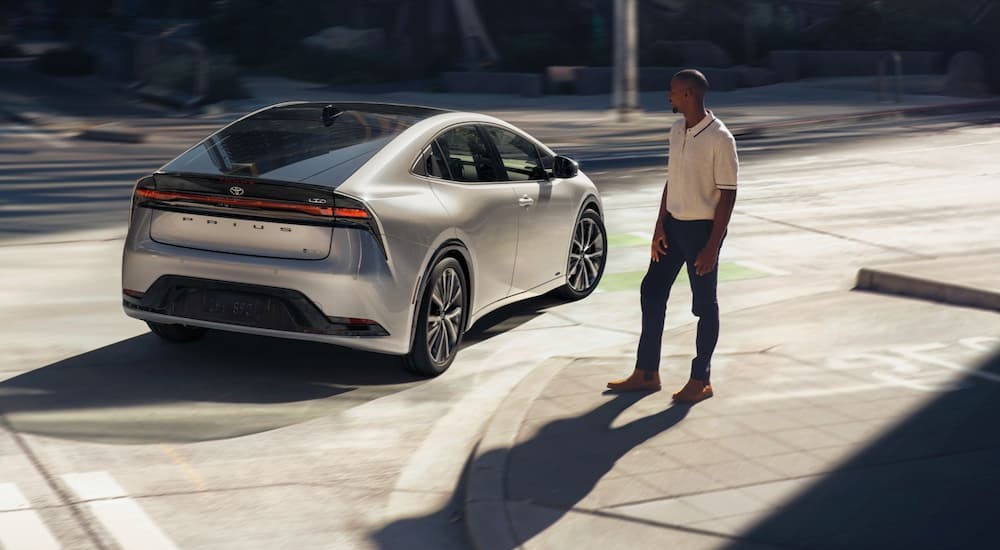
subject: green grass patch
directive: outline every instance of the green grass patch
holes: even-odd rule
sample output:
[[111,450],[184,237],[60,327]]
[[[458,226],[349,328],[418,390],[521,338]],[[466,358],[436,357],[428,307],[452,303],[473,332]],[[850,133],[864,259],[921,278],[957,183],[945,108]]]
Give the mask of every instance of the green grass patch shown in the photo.
[[[645,274],[645,270],[619,273],[604,273],[598,288],[603,291],[611,292],[638,289]],[[722,262],[719,269],[719,282],[725,282],[757,278],[769,276],[769,274],[752,269],[736,263]],[[688,288],[688,280],[686,269],[682,268],[675,283],[675,288],[678,284]]]
[[650,240],[645,238],[630,234],[616,234],[608,236],[608,246],[612,248],[619,248],[643,246],[650,246],[651,244]]

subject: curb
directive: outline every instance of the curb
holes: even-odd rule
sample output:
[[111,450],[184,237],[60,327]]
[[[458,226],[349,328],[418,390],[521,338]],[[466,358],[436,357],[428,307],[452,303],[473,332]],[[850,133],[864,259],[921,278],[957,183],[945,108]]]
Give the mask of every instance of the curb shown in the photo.
[[79,139],[124,143],[140,143],[144,141],[145,136],[139,133],[125,127],[119,123],[108,123],[91,127],[80,132],[76,137]]
[[21,124],[34,125],[41,123],[42,115],[32,112],[20,112],[4,109],[0,109],[0,116],[15,123]]
[[837,121],[849,121],[874,120],[899,116],[927,116],[971,112],[994,109],[1000,109],[1000,99],[986,100],[892,109],[814,118],[802,118],[757,125],[737,126],[731,129],[734,136],[748,138],[756,137],[771,129],[781,129],[815,125]]
[[904,296],[939,302],[953,305],[1000,312],[1000,293],[986,290],[921,278],[868,268],[863,268],[858,271],[855,290],[865,290],[885,294]]
[[[145,139],[144,135],[128,128],[117,122],[112,122],[93,126],[81,131],[74,136],[78,139],[123,143],[142,143]],[[42,126],[52,121],[53,116],[35,112],[18,112],[0,108],[0,117],[18,124],[30,126]]]
[[[803,118],[753,125],[735,125],[728,127],[735,138],[746,140],[763,137],[768,131],[815,126],[836,122],[875,120],[904,116],[930,116],[1000,109],[1000,99],[990,99],[990,100],[912,107],[812,118]],[[658,153],[631,153],[619,155],[607,155],[591,157],[575,157],[581,164],[586,163],[606,165],[613,165],[621,163],[633,164],[656,163],[665,162],[669,153],[656,152]]]
[[467,530],[473,547],[479,550],[516,550],[523,547],[514,531],[506,506],[505,480],[509,456],[530,406],[544,390],[552,378],[576,359],[567,357],[553,357],[545,361],[530,372],[504,399],[489,422],[480,441],[473,452],[466,475],[466,492],[464,500],[464,514]]

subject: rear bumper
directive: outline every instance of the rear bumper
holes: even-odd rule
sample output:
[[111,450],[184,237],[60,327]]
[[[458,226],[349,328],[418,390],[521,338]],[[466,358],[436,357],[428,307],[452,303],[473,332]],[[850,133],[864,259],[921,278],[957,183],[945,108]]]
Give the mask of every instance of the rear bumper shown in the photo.
[[166,275],[159,278],[141,297],[123,295],[124,309],[190,319],[281,331],[351,337],[376,337],[389,336],[388,332],[376,322],[364,319],[354,319],[325,316],[306,296],[297,291],[281,288],[171,275]]
[[[338,227],[334,233],[330,256],[321,260],[294,260],[212,252],[159,243],[149,238],[148,229],[129,232],[123,252],[122,288],[143,293],[141,301],[125,296],[125,314],[135,318],[155,322],[186,325],[269,336],[331,343],[353,348],[392,354],[409,353],[416,276],[393,274],[378,244],[368,232]],[[198,308],[179,305],[190,287],[263,296],[266,303],[279,304],[288,312],[285,319],[270,318],[259,326],[246,319],[228,319],[223,315],[198,313]],[[335,318],[372,320],[383,331],[367,331],[365,336],[359,336]],[[133,228],[142,228],[143,224],[134,221]]]

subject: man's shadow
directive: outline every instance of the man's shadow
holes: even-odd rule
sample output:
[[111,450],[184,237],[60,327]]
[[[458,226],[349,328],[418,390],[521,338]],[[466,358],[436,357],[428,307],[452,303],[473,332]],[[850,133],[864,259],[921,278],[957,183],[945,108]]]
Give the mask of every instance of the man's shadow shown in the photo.
[[[502,469],[506,502],[527,503],[546,508],[546,514],[535,515],[530,523],[519,524],[516,536],[519,543],[526,541],[550,527],[587,496],[620,459],[631,450],[673,427],[686,417],[691,406],[676,403],[657,413],[614,428],[611,424],[621,413],[650,394],[646,393],[613,394],[608,401],[579,417],[554,420],[540,428],[534,436],[506,451],[491,451],[477,457],[468,467],[470,472],[480,469]],[[445,541],[433,541],[443,531],[442,526],[452,523],[463,512],[464,488],[460,486],[448,506],[426,516],[401,520],[388,525],[373,534],[373,538],[381,549],[426,548],[445,547]]]

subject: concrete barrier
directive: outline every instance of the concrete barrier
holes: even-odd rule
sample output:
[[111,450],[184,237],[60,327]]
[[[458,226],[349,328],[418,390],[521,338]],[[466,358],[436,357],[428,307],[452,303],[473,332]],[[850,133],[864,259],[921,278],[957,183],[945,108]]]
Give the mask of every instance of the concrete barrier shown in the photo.
[[[611,93],[612,87],[612,67],[564,66],[551,66],[546,68],[544,74],[488,72],[447,72],[442,75],[445,91],[452,93],[478,93],[517,94],[530,97],[539,96],[543,93],[556,94],[598,95]],[[707,76],[712,90],[727,91],[746,86],[761,85],[777,81],[777,77],[768,69],[739,66],[728,68],[698,68]],[[639,91],[667,91],[673,74],[685,67],[668,67],[648,66],[639,68]]]
[[542,95],[544,78],[542,74],[526,73],[477,72],[445,72],[442,76],[445,91],[451,93],[481,93],[504,94],[517,94],[529,97],[536,97]]
[[[887,54],[886,50],[870,51],[852,51],[848,50],[828,51],[796,50],[777,50],[769,53],[768,64],[779,76],[784,81],[798,80],[802,78],[856,76],[873,76],[878,74],[879,61]],[[945,71],[945,56],[942,52],[922,51],[901,51],[903,74],[939,74]]]
[[[575,94],[584,95],[610,94],[612,87],[612,67],[561,67],[561,69],[572,69]],[[684,67],[639,67],[639,91],[666,91],[669,87],[670,81],[673,75]],[[724,91],[736,89],[744,86],[742,68],[704,68],[700,69],[709,81],[711,90]]]

